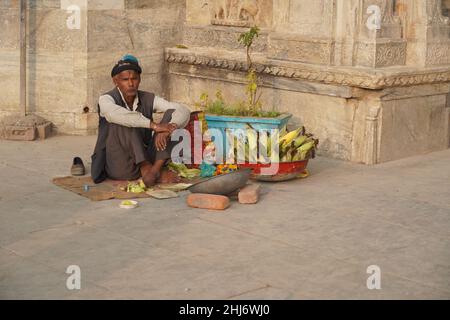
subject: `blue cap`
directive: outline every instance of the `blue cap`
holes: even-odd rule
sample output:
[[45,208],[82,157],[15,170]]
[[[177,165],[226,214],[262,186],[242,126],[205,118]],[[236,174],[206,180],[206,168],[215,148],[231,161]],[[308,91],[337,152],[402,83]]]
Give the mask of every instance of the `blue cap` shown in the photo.
[[126,61],[133,62],[139,65],[139,63],[138,59],[134,56],[130,54],[127,54],[123,56],[121,60],[124,61]]
[[142,73],[142,69],[139,65],[138,59],[134,56],[129,54],[126,54],[117,63],[113,68],[111,72],[111,77],[113,77],[123,71],[128,70],[133,70],[138,73],[140,74]]

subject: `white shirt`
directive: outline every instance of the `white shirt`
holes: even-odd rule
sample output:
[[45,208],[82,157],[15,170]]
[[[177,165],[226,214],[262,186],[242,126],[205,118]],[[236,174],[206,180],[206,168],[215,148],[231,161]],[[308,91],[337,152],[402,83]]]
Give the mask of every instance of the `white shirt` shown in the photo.
[[[136,111],[139,103],[138,96],[137,94],[135,98],[132,107],[128,106],[122,94],[119,89],[121,97],[128,109],[122,107],[116,104],[113,97],[109,95],[103,95],[99,97],[100,116],[104,117],[108,122],[128,127],[143,128],[149,128],[151,120],[147,118],[140,112]],[[153,107],[153,112],[164,112],[170,109],[174,109],[171,122],[176,124],[178,128],[183,128],[189,123],[191,111],[187,106],[180,104],[167,101],[164,99],[155,95]]]

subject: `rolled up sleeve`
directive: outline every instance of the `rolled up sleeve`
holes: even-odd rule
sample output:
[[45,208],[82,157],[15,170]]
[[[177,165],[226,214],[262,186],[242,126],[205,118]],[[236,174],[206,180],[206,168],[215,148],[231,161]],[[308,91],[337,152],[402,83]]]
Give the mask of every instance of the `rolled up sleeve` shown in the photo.
[[185,128],[188,123],[190,119],[191,111],[187,106],[182,104],[168,101],[160,97],[155,96],[154,103],[154,110],[158,112],[164,112],[171,109],[175,110],[173,114],[172,113],[172,118],[171,123],[175,123],[179,128]]

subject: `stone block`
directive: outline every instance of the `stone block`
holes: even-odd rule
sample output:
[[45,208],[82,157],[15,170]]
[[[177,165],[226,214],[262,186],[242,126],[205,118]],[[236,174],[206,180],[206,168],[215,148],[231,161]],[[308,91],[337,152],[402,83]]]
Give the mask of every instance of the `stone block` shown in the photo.
[[[331,22],[333,19],[334,3],[328,0],[317,0],[313,1],[303,0],[297,0],[293,1],[289,1],[289,5],[284,9],[288,19],[283,18],[283,14],[281,14],[281,21],[279,21],[281,29],[289,33],[295,30],[295,33],[305,36],[311,36],[324,38],[329,36],[331,32]],[[274,11],[279,10],[274,5]],[[276,5],[278,8],[278,3]]]
[[86,11],[81,10],[80,17],[80,29],[70,29],[67,25],[67,20],[69,15],[66,10],[55,9],[46,9],[42,8],[28,12],[29,17],[28,21],[29,25],[27,35],[27,40],[33,50],[48,50],[54,52],[82,52],[86,50],[87,35],[86,28]]
[[[106,11],[100,10],[93,10],[88,12],[88,25],[89,33],[87,52],[104,51],[111,50],[113,47],[116,52],[126,52],[133,47],[133,38],[139,36],[127,27],[128,21],[125,16],[125,11],[117,10]],[[114,29],[108,28],[112,25],[116,26]]]
[[331,61],[333,52],[333,44],[330,40],[312,39],[304,40],[296,38],[276,35],[270,37],[269,57],[276,59],[298,61],[298,62],[318,64],[329,65]]
[[52,132],[59,134],[80,134],[75,128],[75,114],[69,112],[65,113],[59,112],[37,112],[36,114],[40,116],[53,123]]
[[196,0],[186,0],[186,21],[188,24],[197,25],[209,25],[211,21],[210,13],[210,9],[209,6],[205,6],[203,2]]
[[71,113],[80,112],[86,103],[87,85],[87,79],[68,77],[48,77],[43,73],[39,73],[35,79],[35,85],[27,87],[29,99],[28,105],[36,107],[32,111],[46,113],[44,112],[60,113],[62,116],[66,113]]
[[238,195],[239,203],[244,204],[256,204],[259,200],[259,198],[261,186],[257,184],[250,184],[252,185],[247,185],[247,186],[240,190]]
[[398,65],[405,65],[406,61],[406,51],[407,45],[406,41],[400,40],[394,41],[393,39],[388,41],[378,41],[374,43],[370,42],[359,42],[356,46],[357,53],[356,58],[356,64],[360,66],[376,68],[386,67]]
[[50,122],[48,122],[44,124],[36,127],[38,134],[39,139],[42,140],[46,139],[51,136],[52,130],[52,123]]
[[36,129],[34,126],[32,127],[8,126],[7,125],[5,132],[5,137],[7,140],[28,141],[34,141],[36,138]]
[[0,7],[0,16],[2,17],[0,21],[0,30],[1,48],[4,49],[19,49],[19,22],[18,24],[19,18],[19,14],[18,9],[13,9],[2,7]]
[[[272,23],[272,14],[273,0],[258,0],[236,1],[230,1],[214,0],[210,2],[210,7],[211,23],[214,24],[226,26],[243,27],[249,27],[255,25],[257,25],[263,28],[271,27]],[[189,8],[193,10],[193,7]]]

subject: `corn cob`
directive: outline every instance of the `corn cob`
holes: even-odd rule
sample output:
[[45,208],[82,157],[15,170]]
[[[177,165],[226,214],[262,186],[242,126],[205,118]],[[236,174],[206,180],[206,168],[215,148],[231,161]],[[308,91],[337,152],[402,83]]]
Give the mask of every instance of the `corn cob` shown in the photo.
[[299,129],[292,131],[285,135],[281,138],[279,143],[281,148],[288,146],[294,139],[296,139],[302,130],[302,128],[299,128]]

